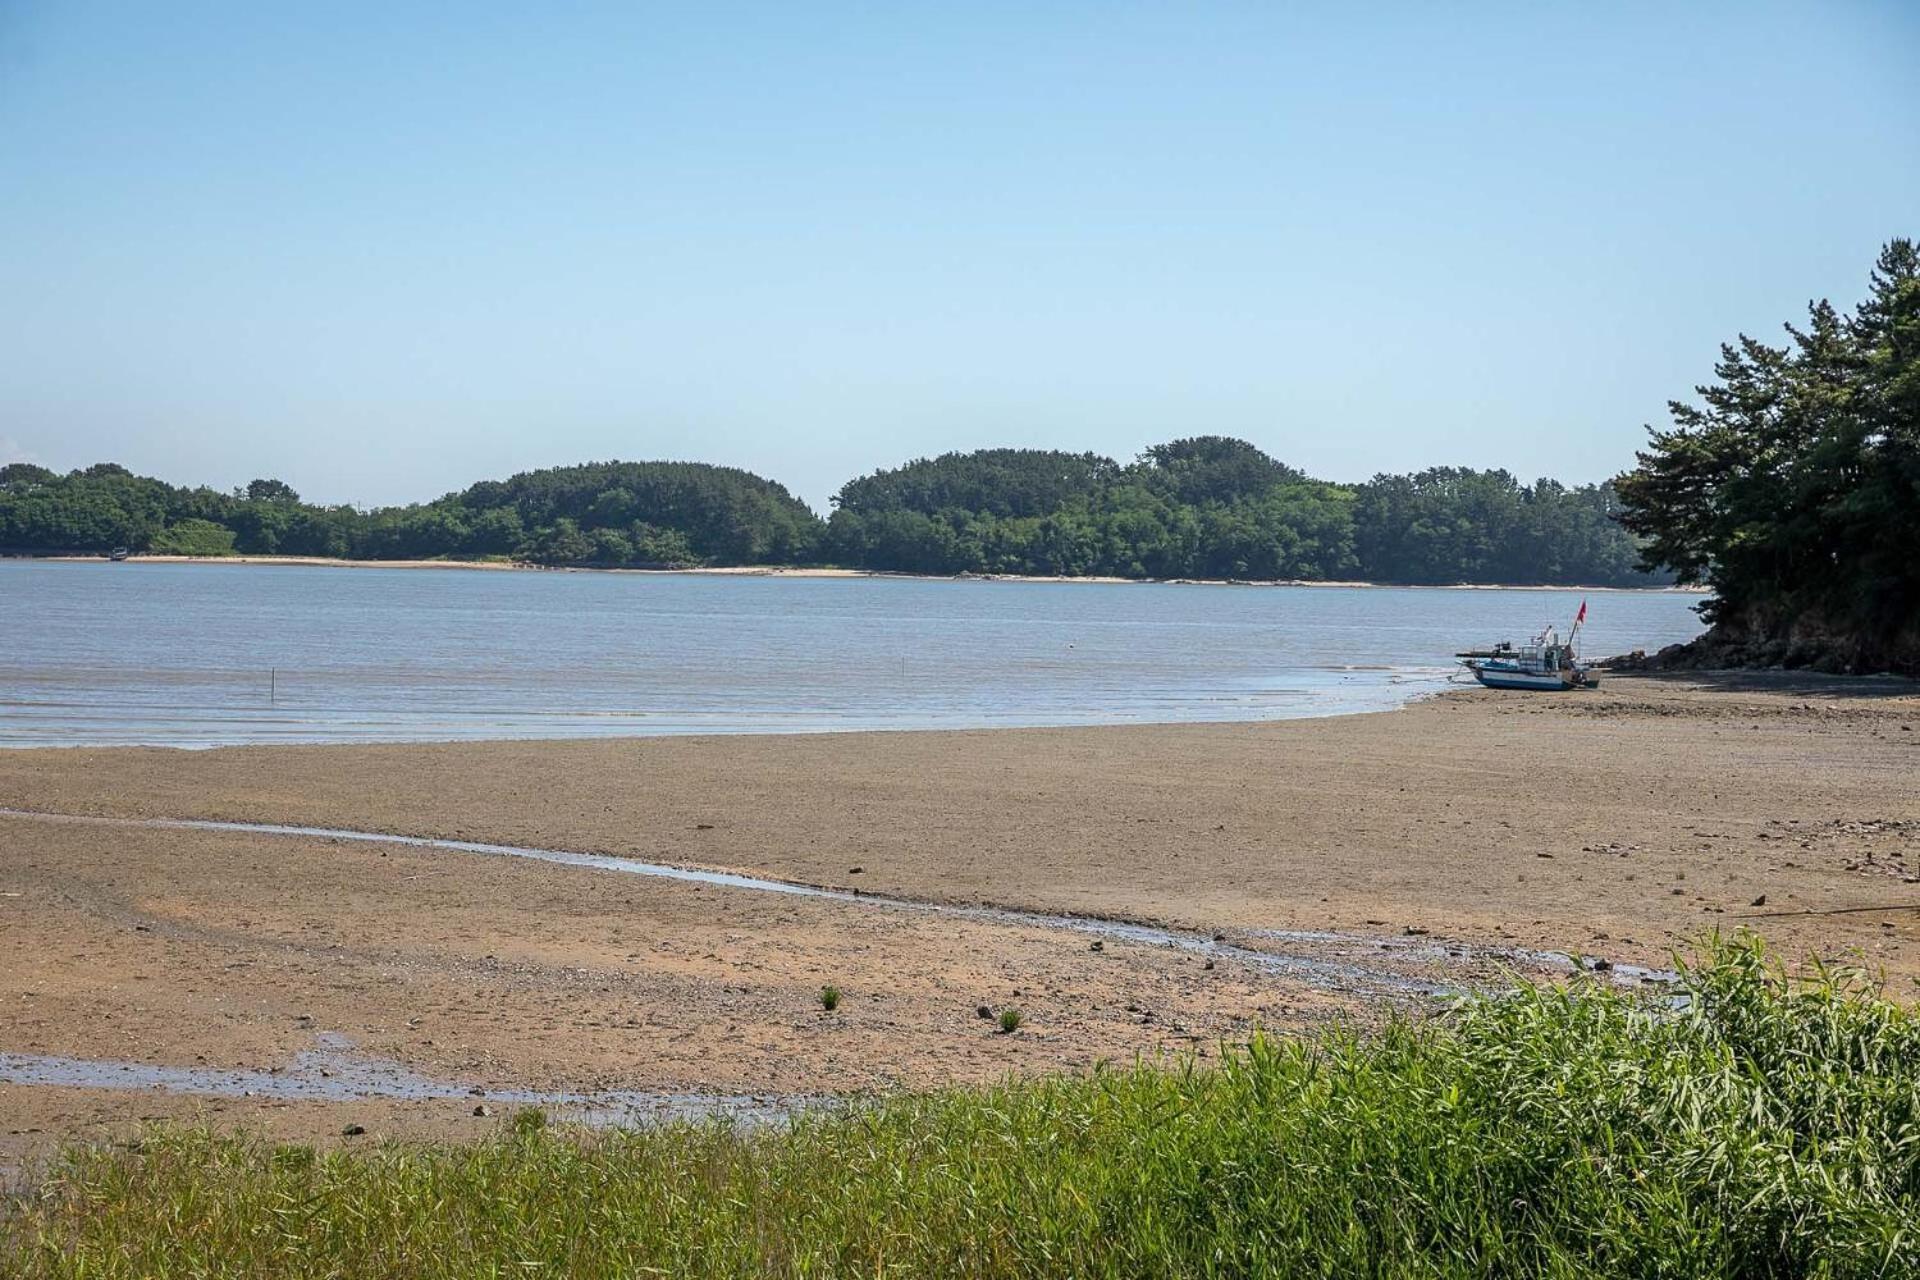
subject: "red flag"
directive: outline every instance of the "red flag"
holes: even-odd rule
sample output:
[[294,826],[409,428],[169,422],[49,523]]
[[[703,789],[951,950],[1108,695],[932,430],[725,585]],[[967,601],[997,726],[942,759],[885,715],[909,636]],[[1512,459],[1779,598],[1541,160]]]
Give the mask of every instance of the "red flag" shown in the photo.
[[1575,619],[1576,626],[1583,623],[1587,612],[1587,603],[1584,598]]

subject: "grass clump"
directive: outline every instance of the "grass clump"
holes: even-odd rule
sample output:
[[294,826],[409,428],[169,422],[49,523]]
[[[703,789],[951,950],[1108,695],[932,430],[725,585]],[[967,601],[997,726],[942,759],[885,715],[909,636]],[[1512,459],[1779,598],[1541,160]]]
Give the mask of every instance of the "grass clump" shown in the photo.
[[1213,1068],[1149,1066],[899,1097],[757,1131],[688,1124],[598,1136],[516,1125],[477,1145],[393,1144],[324,1153],[189,1130],[154,1130],[138,1152],[77,1149],[0,1225],[0,1274],[39,1277],[351,1275],[355,1277],[757,1275],[1604,1277],[1913,1276],[1920,1268],[1920,1020],[1850,972],[1824,971],[1791,983],[1745,938],[1713,945],[1683,976],[1691,1001],[1677,1012],[1591,983],[1471,1002],[1435,1019],[1291,1040],[1255,1039]]
[[1011,1034],[1018,1030],[1023,1021],[1023,1016],[1019,1010],[1012,1008],[1003,1008],[998,1015],[998,1023],[999,1031],[1003,1034]]
[[842,994],[838,986],[828,985],[822,988],[819,995],[820,1002],[824,1010],[832,1012],[841,1004]]

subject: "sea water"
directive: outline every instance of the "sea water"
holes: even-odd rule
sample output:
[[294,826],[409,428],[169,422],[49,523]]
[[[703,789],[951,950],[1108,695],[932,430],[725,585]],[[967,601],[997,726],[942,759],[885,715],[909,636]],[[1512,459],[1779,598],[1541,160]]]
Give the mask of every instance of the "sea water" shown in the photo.
[[148,744],[188,747],[280,742],[387,741],[1267,720],[1387,709],[1446,685],[1453,651],[1568,624],[1583,598],[1590,604],[1581,647],[1589,655],[1658,647],[1699,634],[1698,597],[1682,593],[972,581],[0,560],[0,746]]

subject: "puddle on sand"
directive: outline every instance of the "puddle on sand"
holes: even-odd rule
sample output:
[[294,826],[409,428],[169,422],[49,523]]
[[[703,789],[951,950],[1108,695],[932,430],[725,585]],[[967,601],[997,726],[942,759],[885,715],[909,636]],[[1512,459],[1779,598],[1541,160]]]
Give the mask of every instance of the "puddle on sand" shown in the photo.
[[292,1067],[282,1070],[172,1066],[47,1055],[0,1052],[0,1084],[70,1087],[293,1101],[347,1102],[361,1100],[433,1101],[458,1099],[466,1102],[551,1109],[569,1120],[599,1126],[628,1126],[675,1119],[723,1118],[746,1123],[764,1123],[784,1118],[801,1107],[821,1105],[821,1100],[752,1095],[682,1094],[629,1090],[557,1091],[469,1086],[423,1076],[395,1062],[361,1055],[343,1035],[324,1031],[316,1036],[315,1047],[296,1054]]
[[[1423,971],[1482,962],[1602,973],[1619,985],[1673,981],[1673,974],[1624,965],[1600,968],[1563,953],[1515,948],[1474,947],[1417,936],[1388,938],[1330,932],[1267,930],[1245,931],[1243,936],[1260,939],[1261,947],[1239,946],[1217,935],[1171,929],[1094,916],[1062,915],[991,906],[961,906],[613,856],[501,844],[322,827],[193,819],[133,818],[67,814],[0,807],[0,816],[52,822],[168,830],[194,830],[381,844],[523,859],[618,874],[667,879],[748,891],[814,898],[867,907],[938,915],[997,924],[1074,932],[1095,937],[1177,949],[1232,961],[1327,992],[1360,997],[1448,997],[1466,994],[1467,988],[1437,981]],[[1290,944],[1301,949],[1281,950],[1278,944]]]

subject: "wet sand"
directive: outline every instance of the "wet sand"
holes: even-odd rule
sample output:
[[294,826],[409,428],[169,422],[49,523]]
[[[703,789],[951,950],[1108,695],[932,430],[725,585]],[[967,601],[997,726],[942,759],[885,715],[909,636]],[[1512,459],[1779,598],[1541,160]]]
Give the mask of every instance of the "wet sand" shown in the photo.
[[[1545,947],[1652,965],[1709,927],[1756,926],[1791,956],[1859,957],[1885,969],[1897,996],[1920,995],[1920,690],[1910,683],[1750,677],[1696,680],[1637,677],[1565,698],[1466,691],[1383,715],[1240,725],[434,745],[0,752],[0,806],[65,813],[303,824],[525,845],[735,871],[913,899],[1158,922],[1260,949],[1262,930],[1331,930],[1381,941]],[[908,912],[424,849],[245,833],[85,826],[0,817],[0,1052],[283,1072],[322,1035],[340,1035],[368,1060],[467,1087],[799,1095],[929,1085],[1205,1047],[1251,1029],[1378,1014],[1355,993],[1192,952],[997,920]],[[283,1136],[483,1131],[465,1097],[327,1102],[0,1085],[0,1159],[158,1115],[246,1122]],[[1414,957],[1391,961],[1456,982],[1494,977],[1494,964]],[[1021,1008],[1027,1024],[1007,1037],[975,1014],[977,1006]],[[827,982],[846,994],[832,1014],[817,999]]]

